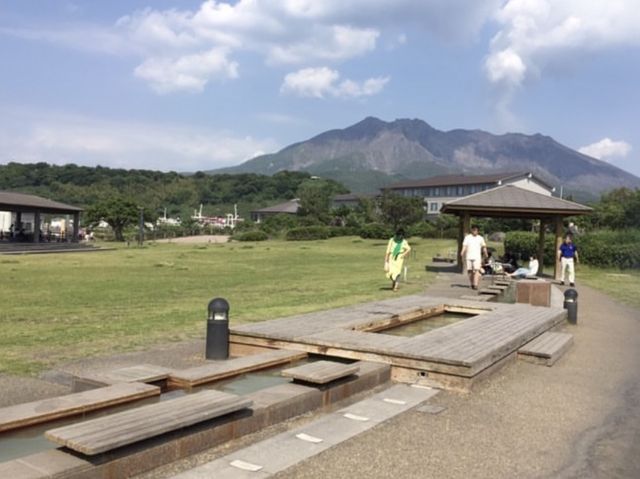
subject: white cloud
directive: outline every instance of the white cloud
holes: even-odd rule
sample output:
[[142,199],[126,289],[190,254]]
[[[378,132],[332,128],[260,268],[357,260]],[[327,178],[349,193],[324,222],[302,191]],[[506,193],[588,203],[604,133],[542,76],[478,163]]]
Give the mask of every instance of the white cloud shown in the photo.
[[[205,0],[194,10],[180,9],[158,10],[148,8],[125,15],[109,28],[93,25],[66,25],[62,28],[48,29],[41,25],[20,29],[0,28],[0,33],[53,43],[86,51],[136,56],[141,59],[135,70],[135,76],[147,82],[159,93],[202,90],[210,79],[218,77],[233,78],[237,77],[239,53],[247,52],[260,55],[268,65],[294,64],[300,67],[343,62],[368,54],[375,50],[383,34],[396,48],[407,40],[403,30],[409,26],[428,31],[444,38],[469,38],[476,34],[502,0],[394,0],[321,0]],[[195,67],[194,60],[206,57],[211,61],[201,69]],[[362,96],[375,87],[371,85],[360,92]],[[345,91],[352,91],[352,85],[345,84]],[[214,60],[211,52],[219,52]]]
[[489,54],[485,62],[486,73],[490,81],[509,87],[516,87],[521,85],[527,77],[540,74],[548,63],[559,59],[580,57],[586,52],[592,52],[618,45],[640,45],[640,37],[637,26],[640,22],[640,10],[635,0],[586,1],[582,0],[509,0],[495,13],[495,20],[501,27],[492,40]]
[[258,139],[228,131],[219,131],[173,124],[157,124],[107,120],[47,112],[4,111],[0,109],[0,151],[4,152],[0,161],[36,162],[41,161],[57,164],[74,163],[88,165],[98,164],[113,167],[184,171],[204,170],[233,165],[252,157],[258,152],[277,150],[278,146],[273,139]]
[[149,82],[153,89],[158,93],[163,94],[181,90],[186,91],[198,92],[202,91],[209,80],[216,77],[233,79],[238,77],[238,63],[227,59],[227,52],[223,49],[213,49],[206,52],[183,56],[176,59],[172,59],[161,57],[152,57],[146,60],[134,70],[135,77],[141,78]]
[[289,93],[304,97],[308,97],[323,98],[327,96],[350,98],[374,95],[380,93],[389,80],[389,77],[384,77],[370,78],[360,83],[349,79],[339,82],[340,77],[340,73],[327,67],[319,67],[315,68],[306,68],[287,74],[284,79],[281,89],[281,93]]
[[614,141],[607,137],[599,141],[589,145],[579,148],[579,152],[597,159],[606,160],[618,157],[625,157],[628,155],[632,148],[630,144],[624,141]]

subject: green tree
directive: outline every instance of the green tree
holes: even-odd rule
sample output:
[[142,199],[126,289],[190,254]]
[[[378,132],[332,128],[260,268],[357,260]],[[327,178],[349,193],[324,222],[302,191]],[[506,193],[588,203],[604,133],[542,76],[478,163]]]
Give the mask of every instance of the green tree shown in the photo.
[[[124,241],[123,231],[127,226],[138,224],[140,212],[139,206],[133,201],[118,197],[100,201],[86,210],[85,215],[85,219],[89,224],[94,225],[98,224],[102,220],[109,224],[113,231],[116,241]],[[143,211],[143,215],[148,218],[149,214]]]
[[424,219],[423,201],[421,198],[409,197],[404,197],[393,193],[385,192],[380,201],[381,216],[384,223],[393,227],[394,230],[401,226],[408,227]]
[[323,223],[327,223],[329,219],[329,214],[331,203],[331,199],[336,190],[336,184],[323,179],[311,179],[302,183],[298,189],[297,195],[300,202],[299,215],[309,217]]

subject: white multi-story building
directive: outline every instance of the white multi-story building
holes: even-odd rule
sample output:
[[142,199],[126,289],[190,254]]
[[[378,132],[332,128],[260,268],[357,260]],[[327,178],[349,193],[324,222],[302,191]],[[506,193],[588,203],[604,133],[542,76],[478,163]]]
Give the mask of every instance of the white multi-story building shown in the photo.
[[385,187],[385,190],[407,197],[419,197],[423,198],[427,215],[438,215],[442,206],[448,202],[476,193],[504,185],[511,184],[530,191],[551,196],[555,188],[528,172],[518,172],[516,173],[502,173],[486,175],[453,175],[429,177],[424,179],[401,182]]

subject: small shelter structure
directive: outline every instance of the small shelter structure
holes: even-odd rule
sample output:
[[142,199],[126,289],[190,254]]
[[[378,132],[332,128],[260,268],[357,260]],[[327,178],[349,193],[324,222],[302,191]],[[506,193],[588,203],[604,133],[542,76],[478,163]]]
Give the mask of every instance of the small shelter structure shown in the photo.
[[[555,246],[557,251],[563,241],[564,231],[563,218],[571,216],[591,214],[592,208],[570,201],[524,189],[513,185],[505,185],[499,187],[464,197],[445,204],[441,209],[442,213],[454,214],[460,218],[460,224],[458,238],[458,266],[462,268],[461,253],[464,236],[470,232],[471,217],[485,217],[531,219],[540,220],[538,247],[538,259],[542,269],[544,258],[545,226],[550,225],[555,235]],[[554,260],[554,279],[560,279],[561,270],[559,266],[559,262]]]
[[45,198],[33,195],[13,192],[0,191],[0,211],[4,211],[15,213],[16,217],[15,224],[18,229],[22,223],[22,215],[26,213],[33,213],[33,236],[32,241],[36,243],[40,242],[40,232],[41,218],[43,214],[64,215],[69,215],[73,217],[73,233],[71,241],[77,243],[79,235],[79,216],[83,209],[78,207],[58,202]]
[[293,199],[283,203],[251,211],[251,219],[257,223],[260,223],[270,216],[274,216],[280,214],[286,214],[295,215],[300,207],[300,203],[298,199]]

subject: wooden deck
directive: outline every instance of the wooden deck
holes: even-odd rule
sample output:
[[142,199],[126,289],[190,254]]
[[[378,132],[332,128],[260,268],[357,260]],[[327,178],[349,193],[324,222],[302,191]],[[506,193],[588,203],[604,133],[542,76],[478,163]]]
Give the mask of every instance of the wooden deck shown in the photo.
[[[516,352],[520,347],[555,326],[566,318],[566,310],[517,304],[490,303],[478,301],[414,295],[387,300],[235,327],[231,331],[231,345],[248,345],[288,349],[355,359],[382,362],[420,372],[422,377],[428,377],[431,373],[471,378]],[[444,311],[473,313],[477,315],[453,324],[411,337],[395,336],[372,332],[418,320]]]
[[161,391],[159,387],[138,383],[119,384],[83,392],[11,406],[0,409],[0,432],[71,416],[119,404],[159,395]]
[[210,390],[205,390],[191,395],[138,408],[83,422],[50,430],[45,433],[46,438],[56,443],[87,455],[94,455],[163,434],[175,430],[228,414],[251,406],[252,401],[231,394]]
[[323,384],[355,374],[360,370],[358,364],[346,364],[329,361],[317,361],[315,362],[292,368],[281,371],[282,376],[292,378],[296,380],[318,384]]

